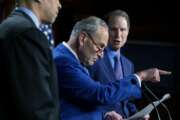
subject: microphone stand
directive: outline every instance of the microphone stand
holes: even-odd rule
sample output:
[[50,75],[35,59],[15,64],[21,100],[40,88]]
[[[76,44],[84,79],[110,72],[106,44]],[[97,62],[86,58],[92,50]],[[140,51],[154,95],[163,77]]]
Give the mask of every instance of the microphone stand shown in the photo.
[[[145,83],[143,84],[145,89],[157,100],[159,101],[160,100],[152,91],[151,89],[150,91],[150,89]],[[173,120],[172,119],[170,112],[167,107],[164,103],[160,102],[160,103],[167,112],[168,114],[169,120]],[[155,107],[155,109],[157,112],[158,120],[160,116],[158,111]],[[148,99],[152,101],[147,95],[146,93],[145,95]]]
[[155,109],[157,116],[158,120],[161,120],[161,118],[158,110],[154,104],[153,105],[153,100],[151,99],[150,98],[145,92],[143,92],[145,96],[148,100],[150,102],[151,102]]

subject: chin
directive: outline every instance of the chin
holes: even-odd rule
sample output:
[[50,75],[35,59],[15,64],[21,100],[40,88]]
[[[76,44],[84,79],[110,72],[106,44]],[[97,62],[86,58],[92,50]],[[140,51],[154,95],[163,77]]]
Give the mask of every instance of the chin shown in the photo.
[[86,66],[91,66],[95,63],[90,63]]
[[89,66],[93,65],[95,63],[93,62],[89,62],[88,65]]
[[53,20],[52,18],[51,23],[54,23],[57,17],[56,15],[54,18],[53,16]]
[[117,46],[114,46],[112,49],[115,51],[116,51],[121,47]]
[[118,50],[124,45],[119,45],[114,48],[117,50]]
[[47,19],[46,23],[49,24],[53,24],[55,22],[56,18],[54,17],[50,17],[52,18]]
[[55,21],[55,19],[52,19],[48,22],[51,24],[53,24]]

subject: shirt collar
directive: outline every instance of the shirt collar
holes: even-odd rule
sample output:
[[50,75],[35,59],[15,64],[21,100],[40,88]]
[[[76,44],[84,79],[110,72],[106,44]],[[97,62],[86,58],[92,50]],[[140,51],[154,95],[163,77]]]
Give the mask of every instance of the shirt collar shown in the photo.
[[113,58],[118,55],[119,57],[120,55],[120,50],[116,51],[115,51],[110,47],[108,45],[107,49],[108,53],[107,51],[109,57],[112,58]]
[[80,61],[77,54],[76,53],[66,42],[61,43],[74,55],[77,59],[79,61]]
[[33,11],[25,7],[20,7],[16,8],[16,9],[21,11],[28,15],[32,20],[34,24],[35,24],[38,29],[40,25],[40,22],[36,15],[33,13]]

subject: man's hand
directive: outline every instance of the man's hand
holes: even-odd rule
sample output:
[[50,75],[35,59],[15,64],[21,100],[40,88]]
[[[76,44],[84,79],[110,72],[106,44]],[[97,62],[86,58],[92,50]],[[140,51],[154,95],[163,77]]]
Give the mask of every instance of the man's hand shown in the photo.
[[150,119],[150,115],[148,113],[146,116],[145,114],[144,120],[149,120]]
[[142,81],[147,81],[156,82],[160,82],[160,75],[170,75],[171,73],[171,72],[158,69],[159,68],[149,68],[151,69],[147,69],[136,73],[140,78]]
[[105,120],[123,120],[122,116],[116,112],[114,111],[110,111],[112,112],[107,112],[105,115]]

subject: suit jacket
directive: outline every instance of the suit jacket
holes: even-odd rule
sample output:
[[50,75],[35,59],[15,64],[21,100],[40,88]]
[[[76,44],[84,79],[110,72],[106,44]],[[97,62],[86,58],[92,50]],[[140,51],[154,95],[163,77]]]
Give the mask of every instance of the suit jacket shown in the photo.
[[110,81],[109,83],[105,84],[99,84],[101,83],[95,81],[90,77],[85,69],[80,63],[80,62],[69,49],[67,49],[63,44],[59,44],[53,51],[54,59],[56,63],[57,68],[59,85],[60,91],[61,103],[60,101],[61,109],[61,119],[64,120],[101,120],[103,116],[102,113],[104,109],[100,108],[103,106],[116,103],[119,101],[122,101],[130,98],[131,97],[139,96],[139,98],[141,94],[140,92],[140,88],[139,87],[139,91],[137,91],[137,85],[136,85],[133,86],[131,82],[135,83],[133,84],[137,84],[136,81],[136,77],[133,75],[124,78],[121,82],[118,80]]
[[57,78],[56,69],[52,58],[52,54],[49,48],[47,40],[45,36],[35,25],[27,15],[22,12],[17,10],[12,13],[6,20],[4,20],[0,26],[0,56],[1,54],[0,63],[0,77],[1,82],[0,87],[0,93],[1,97],[0,102],[0,120],[10,120],[14,119],[21,120],[59,120],[59,108],[58,101],[59,103],[57,84]]
[[[116,79],[115,76],[114,71],[110,62],[107,49],[105,49],[104,56],[103,58],[98,60],[93,66],[89,67],[89,71],[93,79],[102,83],[107,83]],[[108,111],[111,110],[116,110],[116,112],[120,113],[123,117],[127,117],[135,113],[136,112],[136,108],[135,104],[133,104],[131,99],[127,99],[127,100],[122,101],[116,104],[107,106],[105,109]],[[121,60],[123,76],[127,76],[133,74],[134,72],[134,66],[131,61],[127,59],[124,55],[121,54]],[[139,91],[139,85],[137,84],[132,83],[132,85],[137,85],[137,89],[133,89],[136,91]],[[139,98],[137,95],[136,98]],[[125,87],[124,85],[122,89]],[[128,87],[130,87],[129,85]]]

